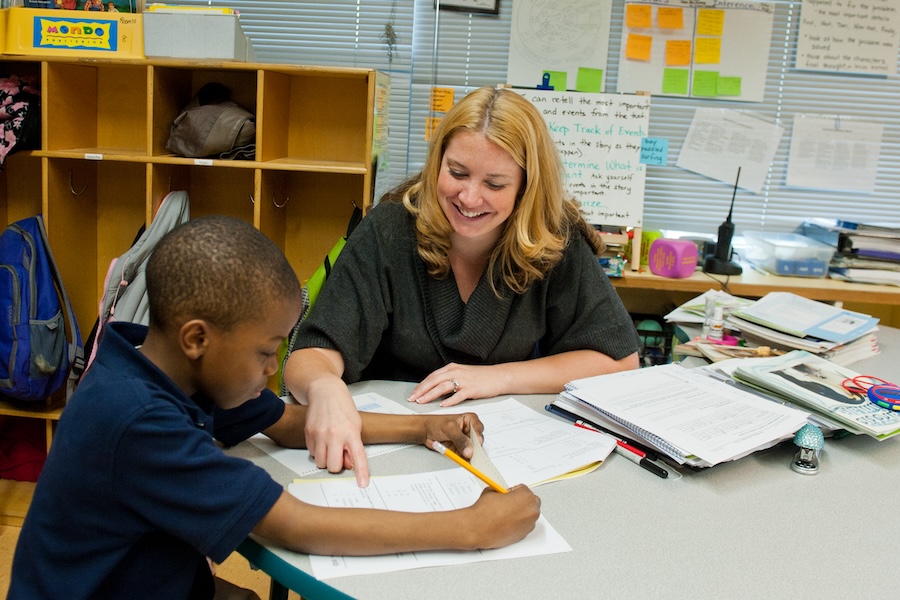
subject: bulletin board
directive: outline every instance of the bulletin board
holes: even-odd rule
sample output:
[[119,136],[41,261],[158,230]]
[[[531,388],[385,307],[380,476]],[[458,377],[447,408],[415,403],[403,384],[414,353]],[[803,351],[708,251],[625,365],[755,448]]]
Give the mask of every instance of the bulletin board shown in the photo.
[[625,20],[622,31],[617,90],[623,93],[649,92],[655,95],[677,96],[736,101],[763,102],[775,9],[772,2],[737,2],[721,0],[648,0],[643,2],[628,2],[625,6]]
[[576,92],[559,92],[550,90],[518,89],[515,90],[535,105],[543,116],[555,141],[565,168],[569,190],[580,202],[587,219],[592,224],[637,227],[642,226],[644,189],[646,171],[641,159],[642,142],[649,134],[650,96]]

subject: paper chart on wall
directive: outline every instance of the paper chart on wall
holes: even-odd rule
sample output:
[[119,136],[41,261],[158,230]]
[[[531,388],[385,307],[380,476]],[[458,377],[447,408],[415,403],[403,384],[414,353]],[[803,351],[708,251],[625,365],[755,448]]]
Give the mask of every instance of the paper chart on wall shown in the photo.
[[516,90],[538,108],[547,123],[560,155],[566,173],[568,189],[579,202],[588,222],[601,225],[642,226],[646,170],[641,161],[642,142],[649,134],[650,97],[642,95],[609,94],[578,92],[559,92],[551,90],[518,89]]
[[626,93],[647,92],[657,95],[697,97],[721,100],[760,102],[764,99],[775,7],[773,2],[727,2],[720,0],[646,0],[626,3],[619,59],[617,91]]
[[[306,476],[325,470],[317,468],[308,450],[300,449],[283,448],[263,434],[258,434],[247,440],[281,463],[299,476]],[[376,393],[366,393],[353,396],[354,401],[359,411],[386,414],[396,414],[407,415],[416,413],[402,405]],[[414,444],[371,444],[365,446],[366,453],[369,458],[411,446]]]
[[[606,71],[612,0],[515,0],[512,4],[512,17],[509,52],[507,83],[514,86],[535,87],[542,82],[542,74],[547,70],[563,73],[566,81],[566,89],[576,89],[579,68]],[[600,88],[592,91],[604,90],[602,82]]]

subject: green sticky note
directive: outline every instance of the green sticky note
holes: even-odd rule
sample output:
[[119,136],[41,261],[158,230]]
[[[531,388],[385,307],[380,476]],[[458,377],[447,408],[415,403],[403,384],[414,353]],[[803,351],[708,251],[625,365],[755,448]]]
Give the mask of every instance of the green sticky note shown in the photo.
[[602,82],[603,70],[591,68],[579,67],[578,69],[575,90],[582,92],[602,92]]
[[688,69],[664,68],[663,77],[662,93],[670,95],[687,95],[688,91],[689,73]]
[[555,91],[567,91],[567,72],[553,71],[547,70],[543,72],[550,75],[549,83]]
[[741,96],[741,77],[719,77],[717,81],[717,93],[721,96]]
[[696,97],[712,97],[717,95],[717,84],[720,74],[716,71],[694,71],[694,76],[692,88],[692,95]]

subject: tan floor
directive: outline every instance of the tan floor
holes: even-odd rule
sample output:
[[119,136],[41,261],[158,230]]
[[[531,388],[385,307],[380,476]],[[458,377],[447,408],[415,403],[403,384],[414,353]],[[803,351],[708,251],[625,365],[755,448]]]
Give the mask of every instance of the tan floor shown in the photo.
[[[237,585],[254,590],[263,600],[269,599],[269,577],[264,573],[251,569],[246,559],[235,552],[222,564],[217,567],[217,575]],[[5,598],[9,587],[12,558],[20,528],[12,526],[0,526],[0,598]],[[289,600],[299,600],[299,596],[291,591],[289,595]]]

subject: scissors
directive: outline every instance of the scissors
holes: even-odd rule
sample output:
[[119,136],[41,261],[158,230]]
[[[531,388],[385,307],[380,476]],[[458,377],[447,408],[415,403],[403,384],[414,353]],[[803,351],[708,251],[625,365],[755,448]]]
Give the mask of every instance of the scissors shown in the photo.
[[852,393],[863,395],[868,397],[870,401],[881,407],[889,410],[900,411],[900,386],[887,381],[878,377],[867,375],[859,375],[854,377],[845,379],[842,383],[843,388]]

